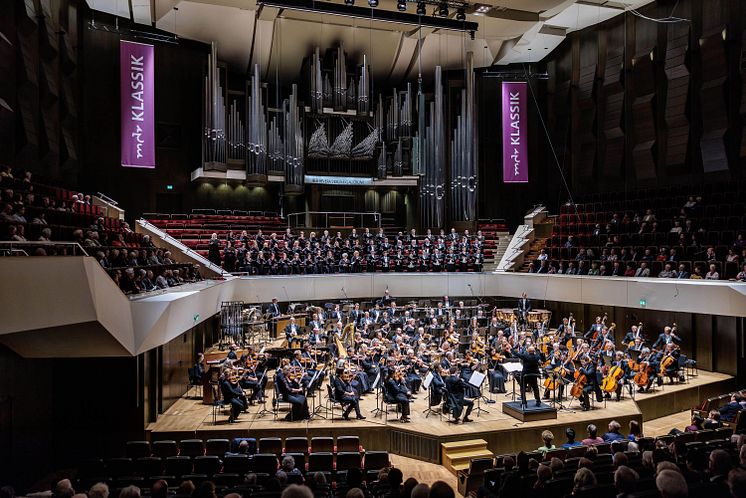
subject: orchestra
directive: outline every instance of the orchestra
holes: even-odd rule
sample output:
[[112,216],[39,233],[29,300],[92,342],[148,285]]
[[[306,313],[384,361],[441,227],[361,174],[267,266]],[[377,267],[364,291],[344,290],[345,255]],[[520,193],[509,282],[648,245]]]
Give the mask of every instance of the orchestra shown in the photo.
[[[463,301],[452,303],[447,296],[424,305],[414,301],[399,306],[388,290],[367,307],[350,301],[307,307],[303,327],[291,316],[280,336],[284,339],[284,352],[274,372],[274,400],[291,404],[286,420],[305,420],[313,415],[308,401],[322,395],[321,385],[328,379],[330,396],[343,407],[342,417],[347,420],[354,409],[356,419],[363,420],[360,403],[362,396],[373,395],[396,407],[402,422],[410,421],[410,404],[424,387],[427,392],[429,407],[442,405],[441,413],[452,415],[451,423],[468,422],[476,401],[483,399],[489,403],[478,382],[471,382],[477,372],[487,379],[486,390],[490,397],[507,393],[506,385],[510,378],[519,383],[522,409],[527,409],[530,390],[538,408],[543,400],[556,406],[564,401],[577,402],[585,411],[593,408],[591,401],[620,400],[623,392],[644,393],[667,380],[671,383],[681,381],[682,366],[689,361],[680,352],[681,339],[674,324],[664,327],[652,344],[646,339],[641,322],[631,325],[619,344],[615,339],[616,323],[608,323],[607,315],[597,316],[587,332],[576,335],[577,325],[573,315],[561,318],[556,329],[550,328],[551,312],[534,308],[524,292],[515,309],[492,307],[483,303],[467,307]],[[250,347],[238,358],[236,344],[231,344],[221,367],[219,386],[226,405],[231,405],[230,423],[251,405],[265,403],[267,382],[272,374],[266,353],[257,353]],[[283,316],[276,300],[266,309],[270,320]],[[508,363],[521,366],[507,369]]]

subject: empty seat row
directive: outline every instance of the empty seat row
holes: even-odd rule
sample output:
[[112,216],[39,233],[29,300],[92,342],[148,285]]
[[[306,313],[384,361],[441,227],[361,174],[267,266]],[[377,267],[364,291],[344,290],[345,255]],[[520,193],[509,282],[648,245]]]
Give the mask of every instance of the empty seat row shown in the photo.
[[316,452],[364,452],[360,444],[359,436],[338,436],[336,440],[332,437],[314,437],[309,440],[307,437],[290,437],[283,439],[278,437],[256,438],[235,438],[232,443],[227,439],[209,439],[205,442],[201,439],[192,439],[182,440],[177,444],[176,440],[141,441],[127,441],[125,448],[125,456],[129,458],[137,458],[153,456],[163,458],[177,456],[195,457],[205,455],[213,455],[221,457],[230,451],[237,452],[237,447],[243,439],[248,442],[250,454],[259,453],[270,453],[277,456],[287,453],[297,453],[308,454]]

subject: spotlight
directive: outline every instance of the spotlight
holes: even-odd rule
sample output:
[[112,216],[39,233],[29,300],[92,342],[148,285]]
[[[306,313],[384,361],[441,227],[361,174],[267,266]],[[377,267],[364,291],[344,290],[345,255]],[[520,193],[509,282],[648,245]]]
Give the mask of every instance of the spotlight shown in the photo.
[[422,16],[426,15],[426,3],[421,1],[417,3],[417,7],[416,14],[420,16]]
[[354,0],[344,0],[344,3],[348,6],[353,6],[354,4]]
[[466,20],[466,16],[465,11],[463,8],[459,8],[457,12],[456,19],[458,21],[464,21]]
[[378,7],[379,3],[379,0],[368,0],[368,3],[371,8],[373,8]]
[[406,0],[398,0],[397,5],[397,9],[402,12],[406,11],[407,9],[407,4]]
[[441,3],[439,9],[439,15],[443,17],[448,17],[449,13],[448,7],[446,3]]

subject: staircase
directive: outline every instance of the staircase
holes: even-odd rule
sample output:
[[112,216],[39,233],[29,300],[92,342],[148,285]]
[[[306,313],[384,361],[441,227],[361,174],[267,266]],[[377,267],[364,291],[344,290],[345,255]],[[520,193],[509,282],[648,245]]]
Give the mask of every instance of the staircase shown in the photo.
[[535,261],[540,252],[547,244],[548,238],[538,238],[533,240],[530,244],[524,260],[522,265],[519,271],[523,272],[527,272],[530,263]]
[[487,449],[487,442],[482,439],[474,439],[472,440],[467,440],[447,442],[441,444],[442,457],[441,460],[443,466],[454,474],[456,474],[460,471],[468,470],[471,460],[475,458],[490,458],[495,455]]
[[[495,232],[494,238],[489,255],[486,249],[483,267],[483,272],[493,272],[497,267],[511,240],[511,236],[509,232]],[[486,235],[485,241],[490,240]]]

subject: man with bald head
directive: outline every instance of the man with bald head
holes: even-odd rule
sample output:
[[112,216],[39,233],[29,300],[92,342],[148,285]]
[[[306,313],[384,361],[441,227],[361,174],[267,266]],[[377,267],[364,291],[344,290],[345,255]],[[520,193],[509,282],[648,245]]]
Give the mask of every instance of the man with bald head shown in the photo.
[[538,384],[538,380],[540,372],[541,356],[536,350],[533,345],[529,345],[527,349],[514,355],[519,358],[522,362],[523,367],[520,384],[521,388],[521,392],[522,406],[527,406],[526,391],[527,386],[533,390],[535,399],[535,406],[540,406],[541,404]]

